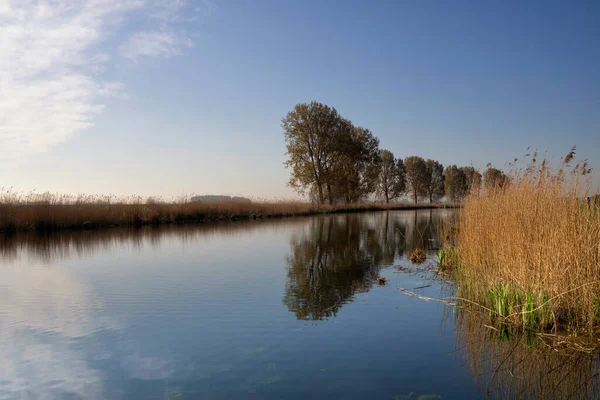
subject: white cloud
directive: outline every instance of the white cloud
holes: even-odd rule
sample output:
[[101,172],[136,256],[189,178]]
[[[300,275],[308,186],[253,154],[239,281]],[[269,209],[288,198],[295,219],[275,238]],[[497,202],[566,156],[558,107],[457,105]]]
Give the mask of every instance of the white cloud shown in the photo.
[[[22,156],[45,150],[67,139],[93,124],[94,118],[104,105],[105,97],[121,93],[124,87],[117,82],[104,82],[102,75],[109,60],[124,53],[128,59],[136,59],[141,56],[152,57],[166,57],[180,54],[183,48],[192,44],[183,32],[174,33],[169,30],[169,25],[186,6],[182,0],[81,0],[75,1],[53,0],[0,0],[0,163],[18,161]],[[133,15],[147,19],[144,24],[145,31],[133,34],[119,46],[118,23],[122,25]]]

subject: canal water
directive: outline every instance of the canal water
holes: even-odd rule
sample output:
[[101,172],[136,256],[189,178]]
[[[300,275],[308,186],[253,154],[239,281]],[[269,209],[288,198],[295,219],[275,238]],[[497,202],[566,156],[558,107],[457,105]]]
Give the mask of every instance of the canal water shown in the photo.
[[[333,215],[204,225],[57,233],[49,236],[22,234],[0,237],[0,399],[430,399],[465,399],[505,397],[594,398],[599,368],[595,357],[585,354],[554,354],[531,339],[495,335],[480,316],[468,314],[437,300],[455,303],[453,283],[435,274],[435,251],[440,245],[440,227],[454,218],[453,210],[422,210]],[[424,264],[414,265],[407,258],[415,248],[425,249],[428,259]],[[385,277],[385,285],[377,284],[379,276]]]

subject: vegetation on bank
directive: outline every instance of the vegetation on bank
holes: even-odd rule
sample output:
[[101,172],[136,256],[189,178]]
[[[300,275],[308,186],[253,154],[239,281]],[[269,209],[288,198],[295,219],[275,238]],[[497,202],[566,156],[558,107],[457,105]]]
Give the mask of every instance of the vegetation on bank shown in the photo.
[[26,195],[0,190],[0,232],[31,231],[48,231],[60,229],[88,229],[101,227],[153,225],[216,221],[225,220],[260,219],[309,215],[323,213],[335,213],[369,211],[430,208],[435,207],[454,207],[452,204],[437,205],[421,204],[383,204],[365,203],[333,206],[325,205],[314,205],[308,202],[282,201],[265,202],[261,201],[242,202],[238,201],[191,201],[187,196],[172,202],[165,202],[150,198],[145,200],[139,197],[117,198],[113,196],[74,196],[30,193]]
[[[445,197],[459,203],[470,191],[479,191],[483,180],[481,174],[472,167],[458,167],[454,165],[446,168],[438,161],[415,156],[397,159],[391,151],[379,148],[380,141],[369,129],[355,125],[349,120],[341,116],[335,108],[314,101],[297,105],[281,120],[288,158],[286,165],[291,170],[288,184],[300,194],[309,196],[313,202],[320,204],[358,204],[374,196],[387,203],[405,195],[416,203],[427,199],[431,204]],[[490,166],[486,172],[486,180],[492,184],[500,171]]]
[[460,212],[460,219],[454,235],[448,235],[455,242],[438,250],[439,271],[453,274],[457,282],[457,296],[467,303],[476,304],[487,310],[494,319],[540,330],[565,328],[572,332],[595,332],[600,326],[600,215],[597,204],[588,200],[585,187],[589,170],[586,162],[571,166],[574,155],[574,148],[564,159],[558,170],[552,170],[546,160],[537,163],[535,154],[527,167],[506,176],[497,174],[495,184],[469,196]]

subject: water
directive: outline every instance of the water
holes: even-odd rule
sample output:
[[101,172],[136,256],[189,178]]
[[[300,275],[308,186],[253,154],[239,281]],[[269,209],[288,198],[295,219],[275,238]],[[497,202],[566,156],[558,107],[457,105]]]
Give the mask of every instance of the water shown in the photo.
[[[440,220],[452,219],[452,211],[425,210],[324,216],[213,225],[62,233],[51,236],[21,235],[0,238],[0,399],[240,399],[454,399],[490,397],[593,397],[598,363],[592,356],[577,354],[552,354],[534,339],[495,337],[484,325],[486,321],[438,302],[411,297],[397,289],[402,288],[436,299],[453,296],[453,286],[433,275],[433,249],[439,246]],[[428,249],[428,263],[418,266],[409,263],[407,253],[417,247]],[[378,286],[375,281],[381,275],[387,278],[386,286]]]

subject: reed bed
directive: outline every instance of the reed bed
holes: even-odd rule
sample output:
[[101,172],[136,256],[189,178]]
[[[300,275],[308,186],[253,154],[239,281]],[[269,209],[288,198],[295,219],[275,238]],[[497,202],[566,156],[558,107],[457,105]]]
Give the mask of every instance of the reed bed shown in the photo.
[[571,166],[574,149],[562,161],[560,168],[553,170],[545,159],[539,164],[534,156],[526,168],[512,172],[508,181],[477,194],[469,196],[461,211],[455,239],[456,249],[443,255],[446,270],[452,268],[458,284],[458,297],[469,303],[475,303],[489,311],[494,318],[537,329],[565,328],[572,332],[597,330],[600,325],[600,216],[597,206],[587,200],[587,176],[590,172],[586,162]]
[[450,207],[454,205],[404,204],[383,205],[379,204],[358,204],[333,206],[317,205],[308,202],[286,200],[241,202],[231,201],[195,202],[186,196],[170,201],[155,198],[103,196],[85,195],[67,195],[47,193],[21,193],[0,188],[0,232],[33,231],[48,231],[62,229],[78,229],[120,226],[134,226],[229,220],[273,218],[308,215],[320,213],[331,213],[443,207]]

